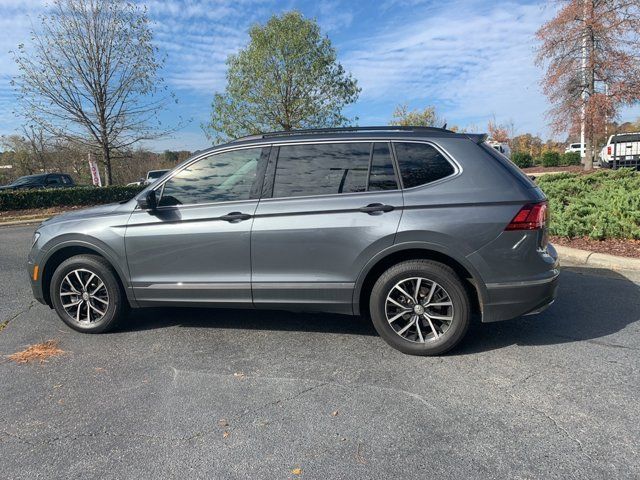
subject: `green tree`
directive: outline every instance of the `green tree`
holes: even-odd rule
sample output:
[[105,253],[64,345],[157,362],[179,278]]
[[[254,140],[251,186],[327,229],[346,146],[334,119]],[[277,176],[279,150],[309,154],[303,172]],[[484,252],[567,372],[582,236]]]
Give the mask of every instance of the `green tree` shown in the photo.
[[328,37],[323,36],[317,23],[313,20],[306,19],[298,12],[293,11],[272,17],[265,25],[256,24],[249,29],[250,41],[246,48],[227,58],[227,85],[224,93],[215,93],[210,124],[202,126],[206,134],[217,143],[243,135],[273,130],[289,130],[303,128],[342,126],[350,122],[343,114],[343,108],[357,100],[360,90],[355,80],[341,65]]
[[441,127],[444,125],[445,121],[438,115],[434,106],[427,106],[422,110],[409,110],[408,104],[401,104],[396,107],[392,115],[392,119],[389,123],[393,126],[412,126],[435,127]]

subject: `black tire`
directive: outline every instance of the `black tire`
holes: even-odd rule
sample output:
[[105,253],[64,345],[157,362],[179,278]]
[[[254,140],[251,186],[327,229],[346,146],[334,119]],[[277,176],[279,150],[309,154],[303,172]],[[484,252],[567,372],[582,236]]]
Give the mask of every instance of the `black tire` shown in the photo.
[[[128,308],[128,302],[114,271],[108,262],[100,256],[84,254],[68,258],[59,265],[53,274],[50,286],[50,298],[59,317],[69,326],[75,330],[85,333],[100,333],[112,330],[125,315]],[[68,305],[81,300],[82,296],[69,293],[75,290],[81,293],[83,292],[82,282],[76,279],[74,271],[80,270],[80,278],[87,282],[86,293],[90,293],[103,282],[105,289],[100,288],[99,295],[103,302],[91,298],[82,300],[76,312],[80,311],[79,320],[64,308],[62,298],[70,298]],[[104,304],[106,298],[107,305],[102,316],[97,313]],[[65,277],[70,274],[72,283],[71,287]],[[95,275],[89,284],[91,273]],[[90,309],[88,303],[95,306]],[[89,321],[85,320],[88,314]],[[60,289],[64,281],[64,286]]]
[[[456,346],[462,339],[468,330],[471,314],[470,301],[466,290],[461,280],[451,268],[438,262],[427,260],[410,260],[395,265],[383,273],[374,285],[370,297],[370,313],[376,331],[390,346],[406,354],[426,356],[443,354]],[[428,338],[422,334],[423,329],[418,326],[409,327],[406,336],[416,335],[414,340],[407,339],[397,332],[402,329],[402,323],[394,328],[388,320],[386,311],[387,297],[398,282],[417,277],[436,283],[450,299],[452,310],[447,310],[453,319],[448,323],[435,321],[435,330],[441,328],[442,332],[438,331],[438,338],[430,327],[425,325]],[[403,316],[398,319],[406,325],[410,324],[412,318],[418,318],[423,324],[430,321],[409,311],[408,316]],[[415,302],[407,302],[407,305],[415,306]],[[420,339],[418,339],[418,330],[420,330]],[[449,309],[445,307],[431,307]]]

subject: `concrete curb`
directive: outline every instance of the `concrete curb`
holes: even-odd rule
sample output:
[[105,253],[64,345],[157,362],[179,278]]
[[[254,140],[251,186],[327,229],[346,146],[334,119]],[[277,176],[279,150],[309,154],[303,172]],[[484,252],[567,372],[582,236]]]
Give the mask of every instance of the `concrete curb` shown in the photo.
[[49,217],[41,217],[30,219],[22,220],[18,220],[3,222],[0,221],[0,227],[9,226],[14,226],[34,224],[38,224],[47,219],[51,217],[52,216],[47,216]]
[[589,267],[604,268],[615,270],[622,270],[640,272],[640,259],[616,256],[567,247],[559,245],[553,245],[558,253],[561,263],[565,260],[575,264],[582,265]]

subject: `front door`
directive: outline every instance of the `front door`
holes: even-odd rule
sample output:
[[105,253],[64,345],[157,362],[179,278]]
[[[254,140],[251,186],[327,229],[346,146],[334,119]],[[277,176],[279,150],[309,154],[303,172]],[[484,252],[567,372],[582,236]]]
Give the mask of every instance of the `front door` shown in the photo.
[[142,305],[186,302],[193,303],[215,303],[237,306],[251,305],[250,231],[260,192],[264,169],[268,158],[269,148],[244,148],[209,154],[187,165],[155,188],[159,197],[158,208],[153,211],[136,210],[130,218],[125,235],[126,250],[132,285],[137,301]]
[[252,234],[252,281],[254,304],[259,307],[286,308],[352,313],[352,300],[354,284],[365,263],[377,253],[392,245],[399,224],[403,204],[388,142],[360,142],[314,143],[274,146],[265,181],[264,195],[256,211]]

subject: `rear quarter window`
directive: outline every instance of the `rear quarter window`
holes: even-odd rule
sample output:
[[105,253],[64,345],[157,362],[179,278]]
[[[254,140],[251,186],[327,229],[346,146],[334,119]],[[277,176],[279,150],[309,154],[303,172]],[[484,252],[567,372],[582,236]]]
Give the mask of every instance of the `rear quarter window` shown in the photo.
[[436,148],[431,145],[423,143],[395,142],[393,143],[404,188],[410,188],[431,183],[449,176],[455,174],[455,168]]
[[521,170],[509,159],[505,156],[501,154],[484,142],[479,146],[497,161],[502,166],[511,173],[513,177],[517,180],[524,186],[528,188],[535,188],[536,184]]

